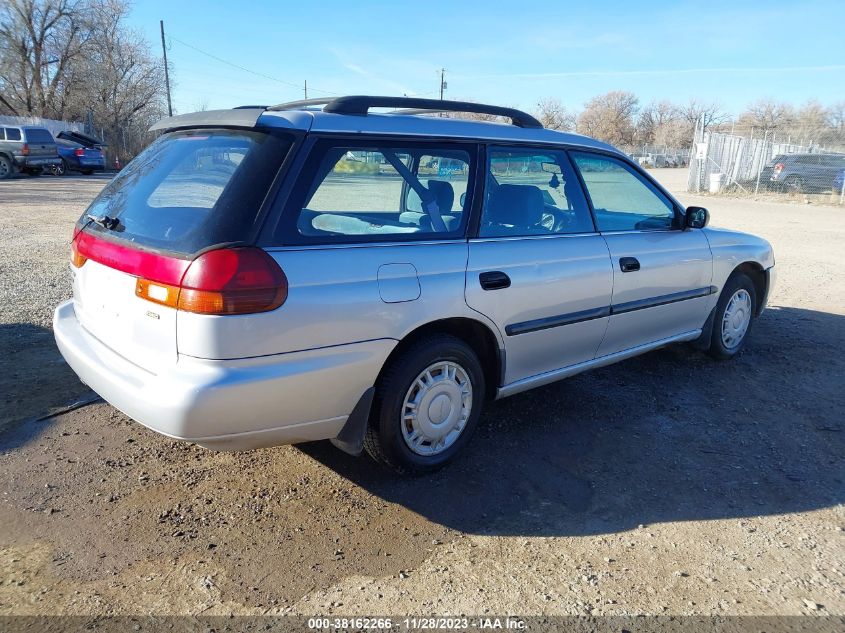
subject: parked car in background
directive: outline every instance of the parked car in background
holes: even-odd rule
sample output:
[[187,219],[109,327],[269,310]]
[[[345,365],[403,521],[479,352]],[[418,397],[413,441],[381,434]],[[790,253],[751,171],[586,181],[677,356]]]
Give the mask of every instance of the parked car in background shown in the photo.
[[[153,126],[163,134],[114,178],[79,218],[71,245],[73,297],[54,312],[54,332],[60,351],[82,381],[123,412],[161,434],[216,449],[239,450],[325,439],[356,456],[364,449],[379,462],[400,472],[426,472],[445,464],[467,445],[485,403],[675,343],[692,342],[720,360],[740,352],[774,282],[774,254],[768,242],[752,235],[709,228],[706,209],[684,206],[625,154],[598,140],[548,129],[526,112],[475,103],[409,98],[355,96],[176,116]],[[508,116],[513,125],[407,114],[432,109]],[[379,164],[381,170],[349,170],[350,152],[364,165]],[[403,109],[405,113],[370,113],[371,108]]]
[[44,128],[28,126],[1,126],[0,131],[0,179],[9,178],[17,171],[23,172],[32,175],[40,175],[45,168],[51,168],[61,163],[58,153],[56,142],[50,132]]
[[804,153],[796,154],[777,155],[765,166],[761,173],[761,182],[768,182],[769,188],[788,192],[801,193],[828,191],[838,172],[845,168],[845,154],[833,154]]
[[105,167],[105,158],[102,149],[98,147],[87,147],[82,144],[61,137],[56,139],[59,155],[61,159],[61,163],[53,168],[53,173],[60,176],[72,171],[80,172],[85,175],[89,175],[96,171],[103,171]]

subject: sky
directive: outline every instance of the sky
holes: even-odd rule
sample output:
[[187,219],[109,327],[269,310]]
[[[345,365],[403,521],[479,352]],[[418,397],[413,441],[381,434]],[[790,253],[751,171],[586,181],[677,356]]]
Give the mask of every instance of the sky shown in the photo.
[[748,103],[760,98],[773,98],[799,105],[813,98],[824,104],[845,100],[845,7],[841,0],[741,2],[699,0],[695,2],[538,1],[530,3],[515,0],[390,2],[321,0],[309,2],[135,0],[129,25],[144,34],[157,54],[161,52],[159,20],[165,21],[174,110],[180,113],[248,104],[268,105],[303,98],[303,82],[307,80],[309,98],[349,94],[376,94],[439,97],[440,69],[445,67],[446,97],[533,109],[541,98],[555,97],[571,110],[580,110],[589,98],[615,89],[637,93],[642,105],[661,98],[683,103],[691,98],[719,102],[728,113],[738,114]]

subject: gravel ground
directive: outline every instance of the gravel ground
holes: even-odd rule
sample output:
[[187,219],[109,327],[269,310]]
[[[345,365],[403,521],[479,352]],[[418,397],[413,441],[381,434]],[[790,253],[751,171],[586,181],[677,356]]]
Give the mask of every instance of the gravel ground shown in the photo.
[[[769,309],[758,322],[745,352],[732,362],[718,363],[685,347],[669,348],[489,405],[466,457],[441,473],[416,479],[398,479],[323,443],[229,455],[162,439],[101,402],[41,421],[34,419],[87,393],[55,351],[50,330],[51,311],[69,292],[66,267],[72,224],[103,184],[102,178],[43,178],[0,182],[0,290],[0,378],[5,395],[0,417],[7,430],[0,436],[0,614],[459,614],[845,614],[845,475],[843,427],[845,404],[845,278],[840,271],[845,233],[845,209],[828,206],[678,195],[685,203],[709,206],[713,224],[756,232],[774,243],[780,278]],[[685,184],[685,170],[656,170],[657,176],[676,192]]]

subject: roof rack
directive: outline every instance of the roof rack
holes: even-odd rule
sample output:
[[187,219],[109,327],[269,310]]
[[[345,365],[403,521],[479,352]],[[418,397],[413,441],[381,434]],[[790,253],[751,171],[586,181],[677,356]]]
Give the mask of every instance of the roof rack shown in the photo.
[[513,125],[524,128],[543,128],[542,124],[534,117],[518,109],[468,102],[407,97],[371,96],[358,95],[339,97],[331,99],[312,99],[289,102],[267,108],[272,111],[300,109],[312,106],[322,105],[324,112],[331,113],[363,116],[368,114],[369,109],[378,107],[389,108],[403,108],[395,114],[417,114],[441,112],[461,112],[485,114],[510,118]]

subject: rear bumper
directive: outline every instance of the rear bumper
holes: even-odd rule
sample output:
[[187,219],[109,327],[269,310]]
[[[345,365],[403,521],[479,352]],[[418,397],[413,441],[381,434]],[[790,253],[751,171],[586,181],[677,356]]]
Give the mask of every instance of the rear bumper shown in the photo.
[[19,156],[15,156],[14,161],[17,166],[22,169],[53,166],[61,164],[61,160],[58,156],[54,157],[39,157]]
[[324,439],[336,438],[361,396],[374,382],[395,341],[388,339],[240,360],[205,360],[180,355],[176,362],[155,373],[143,369],[114,352],[85,330],[76,318],[72,300],[56,308],[53,325],[56,342],[64,358],[83,381],[108,402],[144,426],[171,438],[193,442],[217,450],[241,450]]

